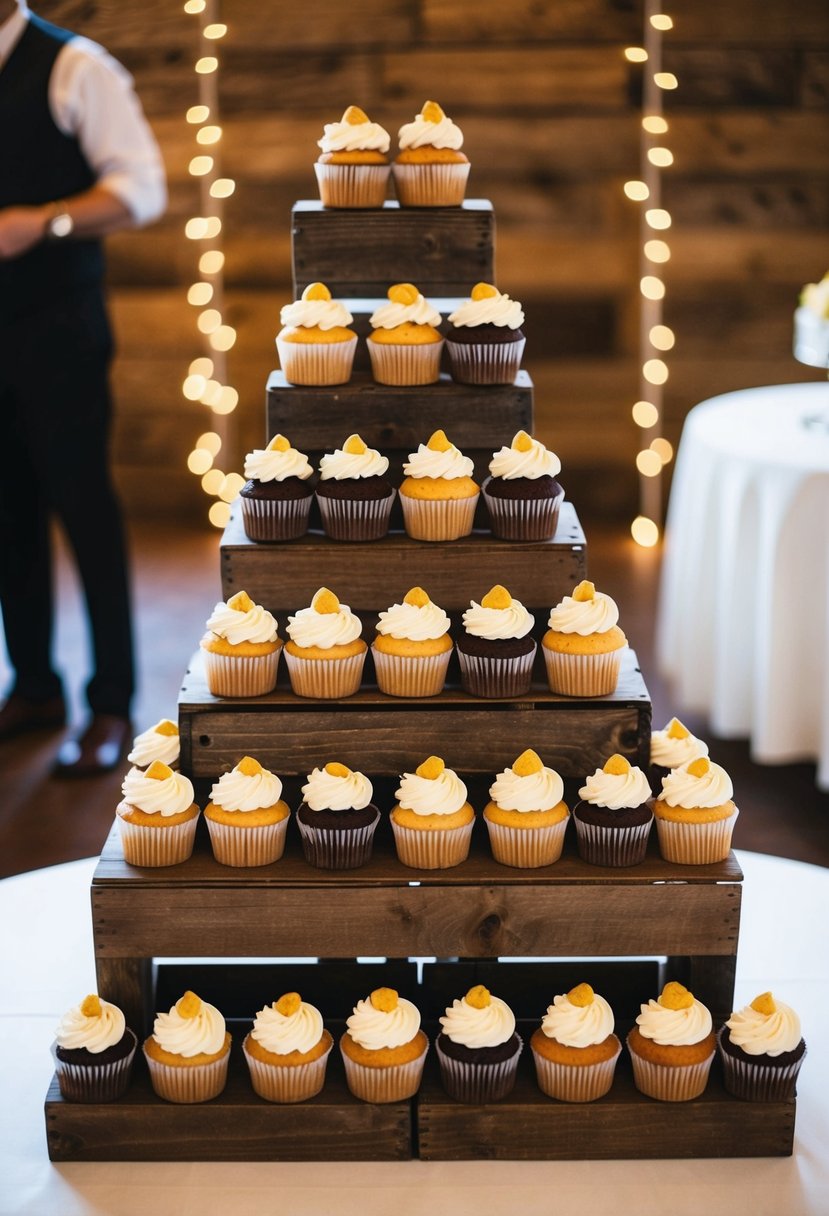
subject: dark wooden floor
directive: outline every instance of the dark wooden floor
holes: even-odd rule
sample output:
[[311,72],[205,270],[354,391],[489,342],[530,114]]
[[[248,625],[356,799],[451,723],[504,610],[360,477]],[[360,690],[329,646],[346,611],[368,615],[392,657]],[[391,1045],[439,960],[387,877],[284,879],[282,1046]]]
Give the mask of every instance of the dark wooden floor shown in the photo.
[[[133,529],[134,580],[141,685],[135,711],[135,729],[143,729],[162,716],[175,717],[177,691],[187,658],[195,648],[205,620],[219,595],[218,534],[143,526]],[[36,736],[0,745],[3,799],[0,803],[0,872],[2,876],[96,854],[108,832],[119,797],[122,772],[83,781],[59,781],[49,776],[61,733]],[[819,793],[814,785],[814,765],[759,767],[751,762],[747,743],[716,740],[701,720],[685,717],[686,724],[709,742],[713,757],[731,773],[741,815],[735,831],[735,846],[829,866],[829,795]],[[639,656],[652,695],[655,725],[662,726],[677,709],[655,671],[653,659],[653,629],[658,587],[659,553],[636,548],[623,527],[587,523],[590,576],[620,603],[621,623]],[[65,675],[75,723],[82,719],[80,693],[88,666],[88,651],[79,592],[67,559],[61,552],[58,583],[59,595],[58,661]],[[8,666],[0,655],[0,686],[8,685]]]

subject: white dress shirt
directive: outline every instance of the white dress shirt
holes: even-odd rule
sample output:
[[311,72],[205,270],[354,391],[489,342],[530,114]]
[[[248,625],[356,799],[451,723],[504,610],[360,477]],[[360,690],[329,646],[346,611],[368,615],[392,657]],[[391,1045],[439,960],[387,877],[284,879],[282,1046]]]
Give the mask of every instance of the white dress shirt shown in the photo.
[[[143,113],[129,72],[101,46],[81,36],[75,36],[60,48],[49,80],[48,101],[53,120],[62,134],[77,137],[82,153],[96,176],[96,182],[121,200],[128,208],[136,225],[143,225],[159,217],[166,206],[165,172],[159,148]],[[25,30],[30,15],[25,0],[18,0],[18,8],[0,27],[0,72]]]

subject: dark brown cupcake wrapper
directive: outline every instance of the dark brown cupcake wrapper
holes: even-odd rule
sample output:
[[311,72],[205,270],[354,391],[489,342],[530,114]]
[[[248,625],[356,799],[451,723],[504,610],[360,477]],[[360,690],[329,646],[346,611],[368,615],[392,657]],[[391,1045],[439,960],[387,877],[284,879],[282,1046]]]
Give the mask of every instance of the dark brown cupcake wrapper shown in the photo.
[[644,861],[647,849],[648,839],[653,823],[653,817],[645,824],[622,827],[608,827],[584,822],[574,815],[579,856],[589,864],[619,868],[634,866]]
[[380,819],[379,810],[372,823],[360,828],[343,830],[317,829],[306,824],[296,815],[296,821],[300,832],[305,859],[310,865],[323,869],[341,870],[358,868],[370,860],[374,834]]
[[528,695],[531,686],[532,670],[536,647],[533,643],[533,649],[527,654],[505,659],[465,654],[458,646],[458,654],[461,670],[461,681],[463,690],[471,695],[488,698],[514,697]]
[[436,1039],[435,1046],[440,1065],[442,1083],[447,1093],[457,1101],[469,1104],[483,1104],[500,1100],[508,1095],[514,1087],[519,1059],[523,1046],[523,1041],[517,1034],[518,1045],[513,1055],[506,1060],[492,1064],[470,1063],[453,1059],[445,1054]]
[[396,492],[392,490],[385,498],[369,500],[339,499],[316,495],[326,535],[332,540],[362,542],[383,538],[388,532],[390,515]]
[[505,343],[460,343],[447,339],[446,344],[449,357],[452,377],[456,382],[469,385],[508,385],[514,382],[520,370],[526,339],[522,337],[516,341]]
[[90,1064],[86,1065],[69,1063],[58,1058],[56,1041],[51,1048],[61,1095],[67,1101],[82,1103],[105,1103],[114,1101],[123,1096],[129,1085],[132,1065],[137,1046],[137,1039],[133,1031],[127,1028],[124,1033],[132,1038],[132,1047],[128,1054],[113,1062],[103,1065]]
[[300,538],[307,532],[310,509],[313,494],[302,498],[278,500],[269,499],[240,498],[244,531],[248,538],[256,542],[277,542]]
[[721,1043],[724,1027],[717,1034],[718,1048],[724,1071],[724,1086],[729,1093],[742,1100],[776,1102],[790,1101],[795,1097],[797,1079],[806,1051],[796,1060],[786,1066],[780,1067],[765,1063],[762,1057],[753,1062],[736,1058],[724,1050]]
[[561,504],[564,498],[564,491],[561,487],[553,497],[541,499],[504,499],[488,494],[485,481],[482,492],[490,520],[492,535],[499,539],[521,541],[539,541],[551,539],[555,534],[557,528]]

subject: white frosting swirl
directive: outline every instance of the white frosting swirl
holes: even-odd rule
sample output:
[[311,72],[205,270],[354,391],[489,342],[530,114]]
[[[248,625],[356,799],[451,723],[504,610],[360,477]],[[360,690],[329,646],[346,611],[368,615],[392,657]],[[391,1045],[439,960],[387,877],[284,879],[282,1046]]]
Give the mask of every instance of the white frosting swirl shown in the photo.
[[551,610],[548,622],[550,628],[558,632],[568,634],[574,633],[583,636],[607,632],[618,624],[619,614],[615,601],[605,594],[597,591],[593,599],[586,601],[579,601],[570,596],[565,596],[560,603]]
[[464,612],[462,620],[467,632],[474,636],[490,640],[524,638],[534,626],[534,618],[520,602],[514,599],[508,608],[486,608],[472,599],[471,607]]
[[390,135],[380,124],[370,121],[354,124],[342,121],[325,124],[323,137],[316,142],[324,153],[347,151],[363,151],[368,150],[387,153],[390,146]]
[[295,477],[305,480],[312,476],[313,469],[305,454],[292,447],[284,451],[269,449],[256,449],[246,455],[244,467],[244,475],[248,479],[264,482],[276,481],[281,482],[290,477]]
[[444,149],[459,150],[463,144],[463,135],[459,127],[444,115],[438,122],[430,121],[424,118],[421,111],[412,122],[402,125],[398,133],[399,145],[402,150],[427,146]]
[[763,1014],[749,1006],[733,1013],[726,1023],[730,1033],[731,1042],[748,1054],[754,1056],[765,1054],[774,1057],[794,1050],[801,1041],[801,1024],[797,1013],[788,1005],[775,1001],[775,1013]]
[[391,605],[389,609],[380,613],[377,628],[377,633],[397,639],[416,641],[436,640],[444,636],[451,626],[450,618],[443,609],[429,601],[426,605],[420,606],[404,602]]
[[127,758],[130,763],[141,768],[149,767],[153,762],[157,760],[170,767],[178,761],[180,753],[180,737],[178,733],[172,734],[163,734],[158,732],[155,726],[135,736],[132,749],[128,754]]
[[698,778],[688,772],[688,766],[695,762],[692,760],[669,773],[662,781],[662,790],[658,798],[669,806],[690,809],[706,808],[720,806],[731,800],[733,795],[733,787],[730,777],[721,766],[710,763],[708,772]]
[[515,773],[512,768],[507,768],[497,775],[489,791],[491,798],[500,809],[507,811],[529,812],[552,809],[562,801],[564,790],[562,778],[556,771],[548,767],[543,767],[540,771],[521,776]]
[[489,1005],[481,1009],[468,1004],[466,998],[456,999],[439,1020],[446,1035],[454,1042],[472,1049],[494,1047],[506,1042],[515,1032],[515,1016],[504,1001],[492,995]]
[[646,1004],[640,1006],[641,1012],[636,1021],[642,1036],[662,1046],[678,1046],[691,1045],[701,1042],[712,1030],[712,1019],[709,1010],[700,1002],[694,998],[692,1005],[686,1008],[674,1010],[662,1005],[656,1000],[652,999]]
[[357,1044],[367,1050],[375,1050],[400,1047],[414,1039],[420,1029],[421,1021],[420,1013],[413,1003],[404,998],[399,998],[396,1008],[388,1012],[376,1009],[368,998],[358,1001],[346,1023],[350,1035]]
[[85,1049],[93,1054],[98,1054],[119,1043],[124,1036],[126,1025],[124,1014],[117,1006],[99,998],[101,1009],[100,1016],[86,1016],[82,1011],[80,1003],[63,1015],[56,1030],[55,1035],[58,1046],[66,1050]]
[[389,460],[375,449],[367,448],[364,453],[354,454],[339,449],[323,456],[320,463],[321,480],[337,480],[361,478],[384,475],[389,467]]
[[315,812],[326,810],[336,811],[354,809],[362,809],[370,804],[373,793],[373,786],[369,779],[359,771],[349,771],[346,776],[332,775],[325,767],[313,769],[302,788],[303,798],[309,809]]
[[410,453],[408,461],[403,463],[403,471],[406,476],[417,478],[429,477],[450,480],[466,477],[472,477],[474,470],[473,461],[462,454],[453,443],[446,451],[433,450],[425,444],[419,444],[416,452]]
[[453,770],[445,768],[437,778],[432,779],[419,776],[415,773],[404,773],[401,778],[401,782],[396,794],[400,807],[421,816],[436,815],[452,815],[461,809],[467,801],[467,787]]
[[506,294],[499,291],[493,296],[489,296],[479,299],[469,299],[448,316],[450,323],[457,327],[474,327],[484,324],[490,324],[515,330],[519,329],[525,319],[521,304],[513,300]]
[[206,623],[206,628],[233,645],[244,643],[267,643],[277,640],[277,622],[273,615],[260,605],[254,604],[252,608],[246,612],[230,608],[227,603],[219,602],[215,607],[212,614]]
[[277,1055],[286,1055],[294,1051],[304,1053],[309,1051],[316,1046],[323,1034],[323,1020],[320,1011],[312,1005],[303,1001],[293,1014],[285,1015],[278,1010],[275,1003],[262,1009],[257,1014],[250,1035],[264,1050]]
[[594,773],[586,778],[585,783],[579,790],[580,797],[593,805],[614,810],[636,808],[649,800],[652,795],[649,782],[643,771],[637,766],[632,766],[628,772],[621,774],[606,773],[602,768],[597,768]]
[[247,775],[236,768],[222,775],[217,783],[212,786],[210,794],[211,801],[217,806],[227,811],[249,812],[273,806],[280,800],[283,786],[280,778],[265,768],[259,774]]
[[499,477],[506,480],[523,479],[534,480],[544,476],[556,477],[561,469],[561,462],[557,455],[549,450],[538,440],[532,439],[530,449],[525,451],[518,450],[513,446],[504,446],[494,453],[488,468],[493,477]]
[[126,775],[122,784],[122,792],[125,802],[149,814],[159,814],[164,817],[171,817],[182,813],[194,804],[194,788],[189,778],[179,773],[172,773],[168,778],[156,779],[147,777],[146,773],[133,767]]
[[804,286],[800,296],[800,305],[806,308],[822,320],[829,320],[829,273],[818,283],[811,283]]
[[585,1006],[574,1005],[566,994],[557,995],[542,1021],[541,1028],[543,1033],[566,1047],[584,1048],[601,1043],[614,1031],[615,1021],[613,1013],[607,1001],[595,992],[592,1002]]
[[677,768],[700,756],[707,756],[709,751],[708,745],[690,733],[685,738],[674,738],[668,734],[669,725],[663,729],[652,732],[651,739],[650,756],[651,764],[670,769]]
[[370,321],[373,328],[391,329],[402,324],[407,323],[430,325],[436,327],[440,325],[442,319],[440,313],[419,293],[415,302],[411,304],[404,304],[390,300],[386,301],[371,314]]
[[317,327],[323,330],[349,326],[354,318],[342,302],[332,299],[313,299],[307,300],[299,299],[283,307],[280,313],[280,321],[283,326],[308,328]]
[[298,611],[295,615],[288,618],[287,632],[293,642],[300,648],[317,647],[328,649],[336,645],[345,645],[359,639],[362,629],[361,622],[351,611],[349,605],[341,604],[339,610],[334,613],[319,613],[312,605]]
[[193,1017],[183,1018],[175,1005],[166,1013],[159,1013],[154,1021],[153,1036],[164,1051],[187,1058],[203,1053],[215,1054],[224,1047],[226,1028],[224,1018],[217,1008],[202,1000],[199,1012]]

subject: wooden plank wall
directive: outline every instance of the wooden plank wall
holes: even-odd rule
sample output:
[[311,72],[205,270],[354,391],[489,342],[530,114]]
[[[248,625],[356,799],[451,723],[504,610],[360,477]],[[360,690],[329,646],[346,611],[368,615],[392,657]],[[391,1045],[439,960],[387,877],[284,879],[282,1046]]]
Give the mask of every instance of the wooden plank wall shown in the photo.
[[[623,198],[622,183],[637,174],[641,68],[626,63],[621,48],[641,42],[641,3],[630,0],[351,0],[318,0],[306,8],[264,0],[222,0],[221,16],[230,29],[220,46],[224,169],[239,185],[226,206],[227,313],[240,338],[230,357],[230,377],[242,394],[236,417],[239,455],[262,439],[264,382],[272,366],[279,307],[290,297],[289,213],[293,199],[315,194],[311,165],[322,125],[355,101],[393,132],[432,96],[462,125],[472,166],[470,195],[490,197],[496,206],[498,282],[527,307],[528,368],[536,381],[539,432],[562,456],[570,492],[581,507],[627,512],[635,500],[637,435],[629,414],[637,393],[638,291],[636,206]],[[743,386],[815,378],[791,359],[791,315],[799,288],[829,266],[829,7],[824,0],[672,0],[675,30],[665,38],[665,68],[676,72],[681,86],[666,97],[675,165],[664,173],[665,203],[673,212],[666,320],[678,334],[666,399],[667,435],[676,441],[686,409],[707,395]],[[46,0],[39,11],[106,44],[131,70],[163,149],[170,179],[170,211],[153,229],[110,240],[112,299],[121,353],[115,374],[120,407],[115,454],[121,487],[133,508],[149,514],[170,508],[204,514],[205,498],[183,466],[193,439],[210,421],[205,407],[182,400],[179,387],[189,360],[200,353],[185,287],[195,278],[196,249],[182,236],[185,219],[198,211],[196,189],[185,168],[196,147],[183,113],[196,99],[196,23],[175,0]]]

